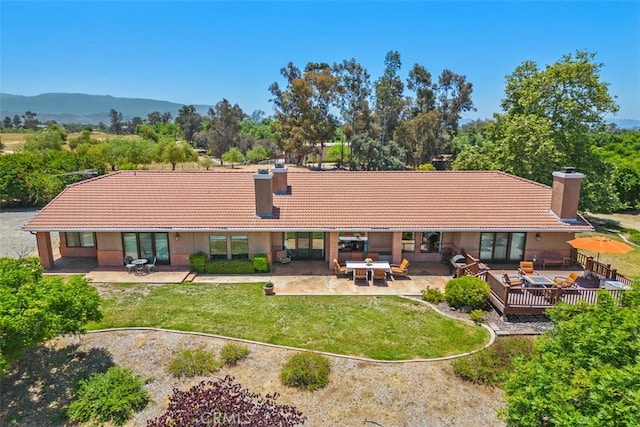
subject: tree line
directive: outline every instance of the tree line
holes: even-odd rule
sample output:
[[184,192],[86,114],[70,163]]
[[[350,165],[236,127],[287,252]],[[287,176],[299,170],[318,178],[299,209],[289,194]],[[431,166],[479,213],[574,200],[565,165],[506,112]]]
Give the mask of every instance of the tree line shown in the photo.
[[[424,66],[414,63],[404,80],[400,74],[402,64],[399,52],[387,52],[383,74],[374,82],[366,69],[354,59],[332,64],[310,62],[301,68],[290,62],[280,70],[284,82],[273,82],[269,88],[275,113],[268,118],[261,110],[248,115],[239,106],[223,99],[201,116],[193,105],[182,106],[174,120],[170,113],[151,112],[145,120],[139,117],[126,121],[114,108],[110,112],[109,132],[118,135],[133,133],[141,138],[134,143],[116,138],[105,144],[93,140],[88,130],[69,142],[69,147],[85,155],[101,160],[106,169],[132,168],[155,161],[167,161],[172,164],[195,159],[192,148],[211,155],[202,159],[202,165],[209,170],[215,159],[224,163],[257,162],[282,154],[290,163],[302,164],[311,156],[318,159],[320,168],[325,160],[352,170],[448,169],[463,170],[478,169],[499,170],[549,185],[553,171],[565,166],[574,166],[586,175],[582,188],[581,207],[592,211],[606,211],[640,206],[640,163],[638,159],[637,132],[619,133],[605,125],[604,117],[619,110],[607,84],[599,79],[603,64],[595,62],[595,54],[583,51],[565,55],[557,62],[542,68],[532,61],[525,61],[506,77],[505,95],[499,112],[491,119],[459,127],[461,113],[474,109],[471,97],[474,88],[465,76],[446,69],[436,77]],[[31,112],[28,116],[32,124],[37,115]],[[629,152],[619,155],[621,149]]]

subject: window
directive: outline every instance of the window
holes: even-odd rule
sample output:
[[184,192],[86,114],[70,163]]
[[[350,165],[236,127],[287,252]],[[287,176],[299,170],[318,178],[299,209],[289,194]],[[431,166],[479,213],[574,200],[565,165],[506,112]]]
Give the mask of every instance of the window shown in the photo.
[[227,259],[227,235],[210,235],[210,259]]
[[411,253],[415,251],[415,233],[413,232],[402,232],[402,252],[404,252]]
[[231,259],[249,259],[249,252],[248,235],[233,235],[229,236],[225,235],[210,235],[210,259],[228,259],[229,248],[231,255]]
[[367,252],[368,241],[368,237],[364,233],[356,232],[349,232],[345,233],[339,233],[339,252]]
[[427,232],[423,232],[422,235],[421,252],[431,253],[435,253],[440,252],[441,242],[441,232],[429,231]]
[[249,248],[248,241],[248,235],[231,235],[231,249],[232,259],[249,259],[248,246]]
[[91,232],[65,232],[66,244],[67,247],[94,247],[94,234]]

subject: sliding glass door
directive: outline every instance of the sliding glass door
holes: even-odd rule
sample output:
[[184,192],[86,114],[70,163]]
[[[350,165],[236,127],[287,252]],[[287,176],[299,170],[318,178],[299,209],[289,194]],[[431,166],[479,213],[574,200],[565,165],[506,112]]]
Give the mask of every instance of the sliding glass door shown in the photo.
[[481,233],[480,246],[480,260],[487,262],[516,262],[522,260],[524,255],[525,241],[526,233],[489,232],[491,233]]
[[167,233],[122,233],[123,248],[124,256],[130,256],[134,258],[148,258],[157,257],[157,264],[170,264],[169,249],[169,241]]

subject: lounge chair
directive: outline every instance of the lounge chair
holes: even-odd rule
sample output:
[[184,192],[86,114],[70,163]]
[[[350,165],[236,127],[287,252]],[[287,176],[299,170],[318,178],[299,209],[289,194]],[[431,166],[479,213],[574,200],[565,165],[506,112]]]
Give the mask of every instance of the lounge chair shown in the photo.
[[558,276],[554,278],[555,287],[574,287],[578,286],[576,281],[581,277],[580,273],[575,272],[571,272],[567,277]]
[[336,258],[333,261],[336,275],[346,275],[347,273],[347,271],[346,266],[341,266]]
[[368,273],[366,268],[357,268],[353,270],[353,277],[354,283],[359,279],[364,279],[368,282]]
[[291,262],[291,257],[283,250],[277,252],[276,257],[279,263],[280,262],[282,264]]
[[386,269],[378,269],[374,268],[373,271],[373,283],[375,284],[376,281],[382,281],[385,286],[386,284],[386,273],[387,273]]
[[148,273],[155,269],[157,258],[156,256],[152,256],[154,257],[146,264],[144,266],[146,269]]
[[402,264],[396,265],[398,264],[392,264],[390,265],[391,269],[391,274],[394,276],[407,276],[408,274],[408,270],[409,262],[407,259],[403,259],[401,263]]
[[505,285],[512,287],[519,287],[523,285],[523,284],[519,277],[511,277],[505,272],[503,275],[502,280]]
[[126,272],[130,273],[135,271],[136,270],[136,266],[137,265],[133,264],[133,257],[129,256],[125,256],[124,259],[124,263]]
[[518,270],[518,274],[523,275],[534,275],[538,274],[535,271],[534,267],[534,263],[531,261],[521,261]]

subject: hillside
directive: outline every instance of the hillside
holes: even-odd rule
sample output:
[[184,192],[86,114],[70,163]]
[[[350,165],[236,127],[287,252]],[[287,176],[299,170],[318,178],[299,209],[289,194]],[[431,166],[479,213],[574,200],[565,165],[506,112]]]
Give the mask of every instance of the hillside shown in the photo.
[[[37,114],[40,121],[54,120],[60,123],[96,124],[100,122],[110,123],[109,112],[112,108],[123,114],[125,120],[137,116],[145,119],[149,113],[156,111],[163,113],[169,111],[175,119],[182,104],[158,100],[131,98],[120,98],[107,95],[97,95],[62,93],[50,93],[33,96],[25,96],[0,93],[0,117],[20,115],[27,111],[31,111]],[[210,106],[204,105],[196,105],[197,112],[205,115]]]

